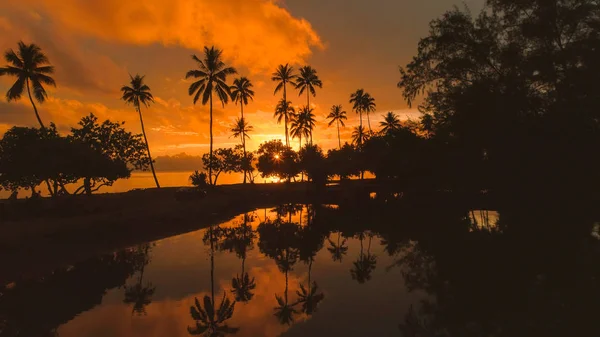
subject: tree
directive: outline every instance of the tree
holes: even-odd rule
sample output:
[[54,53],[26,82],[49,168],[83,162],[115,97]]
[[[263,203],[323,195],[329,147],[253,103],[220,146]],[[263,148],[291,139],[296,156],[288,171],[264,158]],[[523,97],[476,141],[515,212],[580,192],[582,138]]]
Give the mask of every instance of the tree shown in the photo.
[[[250,139],[248,133],[253,131],[253,127],[247,123],[243,117],[238,119],[237,119],[231,130],[235,138],[240,137],[243,150],[243,155],[242,160],[245,162],[247,161],[246,143],[246,139]],[[247,172],[246,168],[250,163],[245,163],[241,166],[243,166],[244,178],[243,183],[246,184]]]
[[353,104],[353,108],[360,116],[360,125],[362,128],[362,113],[367,113],[367,117],[369,121],[368,126],[369,124],[369,129],[371,133],[371,130],[369,116],[369,112],[374,112],[376,107],[373,96],[372,98],[369,93],[365,92],[364,89],[358,89],[355,93],[351,94],[351,97],[349,102]]
[[287,179],[289,181],[300,173],[298,162],[298,155],[290,147],[286,146],[279,140],[273,140],[261,144],[257,152],[259,156],[258,159],[257,168],[263,178],[275,176],[281,179]]
[[150,166],[157,189],[160,187],[156,174],[145,130],[141,109],[141,104],[149,108],[149,104],[154,102],[153,96],[150,92],[150,88],[144,83],[145,76],[141,76],[137,73],[134,77],[130,75],[130,86],[123,86],[121,90],[123,94],[122,98],[126,103],[134,106],[139,115],[142,132],[146,146],[147,151],[150,161]]
[[369,133],[372,133],[372,131],[370,123],[370,114],[371,112],[375,112],[376,107],[375,100],[369,93],[365,93],[363,97],[362,108],[362,112],[366,112],[368,121]]
[[[291,82],[293,85],[293,82],[296,77],[293,73],[293,67],[289,66],[289,63],[284,65],[279,65],[275,72],[272,75],[271,80],[277,82],[277,85],[275,89],[274,94],[275,94],[283,89],[283,97],[282,102],[285,102],[289,107],[292,103],[288,104],[287,95],[286,85]],[[289,146],[289,135],[288,131],[289,115],[285,115],[284,114],[285,124],[285,128],[286,146]],[[287,114],[287,109],[283,109],[285,110]]]
[[124,178],[129,177],[132,170],[147,170],[150,165],[150,160],[145,143],[142,139],[142,135],[129,133],[123,128],[124,122],[112,122],[108,120],[98,124],[98,119],[95,115],[91,114],[82,118],[77,127],[71,129],[71,134],[68,138],[76,142],[80,142],[97,151],[111,160],[127,165],[125,172],[120,170],[108,176],[99,176],[91,172],[82,176],[83,180],[83,185],[75,191],[75,195],[83,190],[88,195],[104,186],[110,186],[119,178]]
[[351,270],[351,275],[352,279],[357,281],[360,285],[371,279],[371,275],[372,271],[376,268],[376,256],[370,253],[370,249],[372,236],[369,234],[369,241],[368,248],[366,254],[363,253],[363,247],[364,233],[360,233],[359,237],[360,243],[361,248],[359,257],[357,261],[353,262],[353,267]]
[[343,258],[347,253],[348,249],[348,247],[346,244],[347,241],[345,237],[340,243],[341,232],[338,232],[337,239],[337,243],[328,238],[328,242],[330,246],[327,249],[331,254],[333,262],[338,261],[341,263]]
[[305,105],[298,113],[297,118],[300,122],[303,127],[305,136],[310,138],[310,144],[313,144],[312,136],[316,123],[314,112],[313,114],[314,109],[312,109]]
[[240,103],[241,115],[242,120],[244,116],[243,110],[244,105],[248,105],[248,102],[253,100],[254,95],[254,91],[252,89],[253,85],[249,79],[245,77],[241,77],[234,80],[233,84],[230,88],[230,94],[232,101],[236,104]]
[[277,123],[280,124],[283,120],[285,124],[285,128],[286,146],[289,146],[289,135],[288,126],[290,122],[295,118],[295,110],[290,101],[286,101],[283,99],[278,102],[274,113],[274,117],[277,118]]
[[369,137],[362,126],[359,125],[358,127],[355,127],[352,133],[352,142],[354,146],[360,147],[364,144]]
[[235,300],[239,302],[247,302],[251,300],[254,295],[253,291],[256,287],[255,277],[250,278],[249,274],[245,270],[245,261],[248,250],[252,249],[254,241],[256,237],[256,233],[248,223],[249,222],[253,221],[254,217],[248,214],[243,214],[242,221],[239,226],[226,230],[225,236],[226,237],[221,247],[230,251],[235,251],[237,257],[242,260],[241,267],[241,273],[232,279],[232,288],[231,292],[235,295]]
[[150,244],[144,244],[136,248],[136,255],[140,257],[138,263],[136,263],[136,268],[140,272],[138,280],[134,285],[125,287],[125,299],[122,301],[127,304],[133,303],[132,314],[145,315],[146,311],[145,309],[151,302],[156,289],[149,281],[144,286],[143,282],[144,270],[150,261],[149,254]]
[[[227,67],[222,60],[222,51],[213,46],[209,50],[208,46],[204,48],[204,59],[200,60],[196,55],[192,55],[192,59],[197,62],[199,69],[187,71],[186,79],[193,78],[200,80],[192,83],[189,88],[188,92],[190,96],[194,95],[193,102],[195,105],[202,95],[202,105],[209,103],[210,123],[209,131],[210,137],[210,149],[209,156],[213,157],[213,93],[216,93],[223,106],[228,102],[228,98],[231,94],[230,87],[225,83],[228,75],[236,74],[238,72],[232,67]],[[212,169],[209,165],[209,183],[213,184],[212,179]]]
[[328,170],[325,157],[320,147],[316,145],[307,144],[299,151],[299,166],[302,172],[306,173],[309,180],[317,184],[323,185],[327,182]]
[[300,69],[300,75],[296,79],[295,84],[295,88],[299,90],[299,96],[303,94],[306,90],[307,98],[307,106],[310,110],[310,93],[314,97],[316,96],[316,92],[315,87],[322,88],[322,81],[318,78],[317,71],[313,68],[309,66],[305,66]]
[[330,170],[330,174],[339,176],[341,180],[354,176],[359,176],[361,172],[360,157],[361,155],[355,147],[345,142],[341,149],[332,149],[328,151],[327,158],[327,166]]
[[389,112],[384,116],[384,120],[380,123],[381,128],[380,133],[385,134],[390,134],[400,129],[401,125],[400,121],[398,117],[395,113],[391,112]]
[[49,65],[49,61],[46,55],[42,51],[40,47],[34,44],[27,45],[20,40],[16,53],[12,48],[5,53],[5,60],[10,64],[0,69],[0,76],[8,75],[17,77],[16,81],[8,91],[6,97],[8,101],[20,99],[25,87],[27,88],[27,92],[35,113],[36,117],[41,128],[45,127],[40,117],[31,94],[30,83],[33,88],[33,95],[40,104],[44,102],[47,97],[47,93],[43,85],[47,85],[56,86],[54,79],[48,75],[54,74],[54,67]]
[[340,129],[340,125],[345,128],[345,124],[344,121],[347,120],[346,111],[344,111],[341,105],[335,105],[333,106],[332,106],[331,110],[327,118],[329,121],[328,126],[330,126],[334,123],[336,123],[338,138],[339,147],[341,150],[342,144],[341,146]]
[[216,185],[219,175],[224,172],[226,173],[237,172],[243,172],[241,163],[243,158],[243,154],[233,148],[218,148],[211,157],[209,154],[204,154],[202,158],[204,168],[213,174],[213,177],[209,177],[209,180],[213,182],[213,185]]

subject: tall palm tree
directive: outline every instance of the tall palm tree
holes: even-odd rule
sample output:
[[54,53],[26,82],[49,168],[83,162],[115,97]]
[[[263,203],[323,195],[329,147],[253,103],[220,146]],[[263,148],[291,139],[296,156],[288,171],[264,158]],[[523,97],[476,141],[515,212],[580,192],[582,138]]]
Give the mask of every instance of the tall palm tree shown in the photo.
[[336,123],[338,136],[339,148],[341,149],[340,126],[345,127],[345,123],[343,122],[348,119],[347,118],[346,111],[343,110],[341,105],[334,105],[331,109],[329,115],[326,117],[329,121],[328,126],[330,126],[334,123]]
[[305,131],[304,120],[298,116],[300,115],[298,114],[294,114],[291,120],[290,125],[290,134],[292,138],[298,138],[299,140],[299,149],[303,148],[302,147],[302,138],[304,134],[305,136]]
[[[275,94],[281,90],[283,90],[283,102],[287,102],[287,95],[286,84],[292,82],[297,77],[293,73],[293,67],[289,66],[289,63],[284,65],[279,65],[275,72],[272,75],[271,79],[277,83],[274,93]],[[289,141],[288,124],[290,120],[289,115],[285,115],[285,128],[286,146],[289,146]]]
[[241,77],[234,80],[233,84],[230,88],[230,94],[232,101],[236,104],[240,103],[241,113],[241,118],[244,119],[244,105],[248,105],[248,102],[253,100],[254,95],[254,91],[252,89],[253,85],[250,80],[245,77]]
[[368,138],[368,136],[365,131],[363,127],[359,125],[358,127],[355,127],[352,133],[352,143],[355,145],[360,147]]
[[[249,125],[243,117],[237,119],[232,128],[231,131],[234,137],[240,137],[244,156],[245,161],[247,157],[246,146],[246,139],[250,139],[248,133],[253,131],[253,126]],[[244,169],[244,178],[243,183],[246,183],[247,172]]]
[[355,91],[357,92],[352,93],[350,97],[349,103],[353,104],[353,109],[358,115],[359,113],[359,124],[362,128],[362,104],[364,100],[364,93],[365,95],[364,89],[359,89]]
[[372,131],[370,123],[370,119],[369,117],[371,112],[374,112],[376,109],[375,99],[368,93],[365,93],[363,97],[362,106],[362,111],[366,113],[368,121],[369,133],[372,133]]
[[310,66],[305,66],[300,69],[300,75],[296,79],[295,84],[295,88],[299,90],[299,96],[303,94],[306,90],[307,98],[307,106],[310,107],[310,94],[316,97],[316,92],[315,87],[322,88],[322,81],[318,77],[316,70]]
[[[194,96],[192,101],[195,105],[202,95],[202,105],[209,103],[210,110],[210,125],[209,129],[210,139],[210,151],[209,160],[212,164],[213,158],[213,93],[216,93],[223,106],[228,102],[228,98],[231,94],[230,87],[226,84],[227,76],[238,73],[235,68],[226,66],[222,59],[222,51],[213,46],[210,48],[204,47],[204,59],[199,59],[196,55],[192,55],[192,59],[196,61],[199,69],[191,70],[186,73],[186,79],[192,78],[199,79],[190,85],[188,92],[190,96]],[[212,184],[212,165],[209,165],[209,183]]]
[[274,113],[274,117],[277,118],[277,123],[280,124],[284,120],[285,128],[286,146],[289,146],[289,137],[288,126],[294,117],[295,110],[290,101],[286,101],[283,99],[278,102]]
[[392,112],[388,112],[384,117],[384,121],[380,122],[381,130],[380,132],[383,134],[388,134],[398,130],[401,126],[400,120],[396,114]]
[[4,56],[9,65],[0,69],[0,76],[7,75],[17,77],[16,81],[8,91],[6,97],[8,101],[20,99],[26,85],[28,95],[36,116],[38,122],[43,130],[45,127],[40,117],[31,94],[30,83],[33,88],[33,93],[36,99],[41,105],[48,96],[42,84],[56,86],[54,79],[48,75],[54,74],[54,67],[49,65],[48,59],[39,46],[32,44],[26,45],[23,41],[18,41],[18,49],[16,52],[12,49],[6,51]]
[[150,160],[150,165],[157,189],[161,187],[160,186],[155,171],[145,130],[141,109],[141,104],[149,108],[149,104],[154,102],[152,94],[150,92],[151,89],[143,82],[145,77],[136,73],[135,77],[130,75],[130,86],[123,86],[121,89],[122,93],[122,98],[126,103],[134,106],[139,115],[140,121],[148,155]]

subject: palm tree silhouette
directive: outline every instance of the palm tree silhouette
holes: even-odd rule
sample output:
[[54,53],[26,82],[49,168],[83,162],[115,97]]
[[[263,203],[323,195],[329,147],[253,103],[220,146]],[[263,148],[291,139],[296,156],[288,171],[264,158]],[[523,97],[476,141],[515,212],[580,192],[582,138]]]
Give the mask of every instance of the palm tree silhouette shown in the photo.
[[359,125],[360,126],[355,127],[352,133],[352,143],[357,146],[360,147],[368,138],[368,136],[365,131],[363,127]]
[[246,168],[249,163],[246,163],[247,159],[246,144],[246,139],[250,139],[248,133],[253,131],[253,126],[249,125],[243,117],[237,119],[231,130],[233,137],[240,137],[243,150],[244,159],[244,163],[243,167],[244,171],[244,178],[243,183],[246,184],[247,172]]
[[364,233],[359,233],[360,245],[360,253],[359,257],[357,261],[353,262],[353,268],[350,270],[352,279],[357,281],[360,285],[371,279],[371,275],[372,271],[376,268],[376,256],[371,254],[370,250],[372,235],[369,234],[369,242],[367,252],[366,254],[363,254],[363,247]]
[[123,86],[121,90],[123,94],[122,98],[126,103],[134,106],[139,115],[143,135],[145,142],[148,155],[150,160],[150,164],[152,172],[157,188],[161,188],[160,187],[155,171],[145,130],[141,109],[141,104],[149,108],[149,104],[154,102],[152,94],[150,92],[151,89],[143,82],[145,77],[138,74],[134,77],[130,75],[130,86]]
[[300,118],[299,114],[294,114],[292,120],[291,118],[290,127],[290,134],[292,138],[298,138],[299,140],[299,151],[302,147],[302,138],[303,136],[307,137],[306,130],[304,123],[305,122],[303,118]]
[[316,122],[315,116],[312,109],[307,106],[301,108],[299,112],[297,117],[300,121],[300,122],[303,127],[305,136],[310,138],[310,144],[313,144],[312,136],[314,128],[315,128]]
[[281,297],[276,294],[275,295],[278,305],[275,309],[275,315],[281,324],[285,324],[290,325],[294,320],[294,315],[298,313],[295,307],[298,303],[289,303],[288,294],[288,285],[289,283],[288,274],[297,259],[297,252],[293,251],[291,247],[285,247],[276,259],[276,264],[278,265],[279,269],[283,271],[285,275],[285,284],[284,297]]
[[295,114],[295,110],[290,101],[286,101],[283,99],[278,102],[274,113],[274,117],[277,118],[277,123],[281,125],[282,119],[285,124],[285,128],[286,146],[289,146],[289,136],[288,127],[289,123],[293,120]]
[[299,90],[299,96],[303,94],[306,90],[307,98],[307,107],[311,108],[310,107],[310,93],[315,97],[316,93],[315,87],[322,88],[322,81],[318,78],[317,71],[313,68],[309,66],[305,66],[300,69],[300,75],[296,79],[295,84],[295,88]]
[[254,86],[249,79],[245,77],[241,77],[234,80],[233,84],[230,88],[230,94],[232,101],[236,104],[240,103],[241,113],[241,118],[244,119],[244,113],[243,111],[244,105],[248,105],[249,100],[252,101],[254,96],[254,92],[251,88]]
[[12,49],[6,51],[4,56],[9,65],[0,69],[0,76],[8,75],[17,77],[16,81],[8,91],[6,97],[8,101],[16,100],[20,99],[26,86],[28,95],[36,116],[41,128],[44,129],[45,127],[41,119],[31,94],[30,83],[33,88],[33,93],[36,99],[41,105],[48,96],[42,84],[56,86],[54,79],[48,75],[54,74],[54,67],[49,65],[49,61],[46,55],[42,51],[40,47],[34,44],[26,45],[23,41],[18,41],[18,49],[16,52]]
[[[235,301],[230,301],[225,292],[217,310],[215,305],[214,280],[214,258],[215,244],[218,239],[213,230],[214,226],[210,226],[204,238],[205,244],[208,240],[210,245],[211,277],[211,296],[204,296],[202,305],[195,297],[195,303],[190,308],[190,313],[196,324],[194,327],[188,327],[188,333],[192,335],[201,335],[209,337],[220,337],[229,334],[235,334],[240,328],[229,327],[225,322],[233,316],[235,305]],[[219,234],[222,232],[218,229]]]
[[362,129],[362,103],[364,100],[364,89],[358,89],[357,91],[351,94],[349,102],[353,104],[353,109],[358,115],[359,113],[359,124]]
[[401,125],[398,115],[392,112],[388,112],[384,117],[384,121],[380,122],[380,125],[382,128],[380,132],[383,134],[389,134],[400,129]]
[[331,109],[329,115],[326,117],[329,121],[328,126],[330,126],[334,123],[336,123],[337,129],[339,148],[341,149],[340,126],[345,127],[345,123],[344,122],[347,118],[346,113],[347,112],[343,110],[341,105],[334,105]]
[[363,97],[362,104],[362,112],[366,112],[368,121],[369,132],[371,135],[372,131],[370,123],[370,113],[375,111],[376,109],[375,99],[368,93],[365,93]]
[[343,256],[347,254],[348,248],[346,245],[347,240],[344,238],[340,244],[341,232],[338,232],[337,241],[337,243],[328,238],[329,245],[331,246],[326,249],[332,254],[332,259],[334,262],[337,261],[342,262]]
[[[275,94],[283,89],[283,102],[287,102],[287,95],[286,84],[291,82],[297,77],[293,73],[293,67],[289,66],[289,63],[284,65],[279,65],[275,72],[272,75],[272,81],[278,82],[277,83],[274,93]],[[286,146],[289,146],[289,140],[288,125],[290,120],[288,115],[284,115],[285,119],[285,128]],[[291,103],[287,105],[291,107]]]
[[146,311],[145,309],[152,301],[152,296],[154,295],[155,289],[149,281],[146,285],[143,285],[144,270],[150,261],[149,253],[150,245],[146,244],[141,246],[137,247],[135,257],[135,268],[140,271],[138,282],[131,286],[125,286],[125,299],[122,301],[127,304],[133,303],[132,314],[145,315]]
[[[213,46],[210,48],[204,46],[204,60],[199,59],[196,55],[192,55],[192,59],[197,62],[199,69],[191,70],[186,73],[186,79],[193,78],[200,80],[192,83],[189,88],[188,92],[190,96],[194,95],[193,102],[195,105],[202,95],[202,105],[209,103],[210,110],[210,125],[209,129],[210,137],[210,150],[209,161],[213,163],[213,92],[216,93],[223,106],[228,102],[228,98],[231,94],[230,88],[226,83],[227,76],[238,73],[235,68],[226,66],[221,57],[222,51]],[[212,186],[212,164],[209,167],[209,182]]]

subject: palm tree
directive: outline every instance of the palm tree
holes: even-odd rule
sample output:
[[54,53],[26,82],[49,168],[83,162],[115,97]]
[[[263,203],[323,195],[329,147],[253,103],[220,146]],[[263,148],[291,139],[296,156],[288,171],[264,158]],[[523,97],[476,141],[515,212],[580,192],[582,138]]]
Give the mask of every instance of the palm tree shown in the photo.
[[150,92],[151,89],[143,82],[145,76],[141,76],[137,74],[134,77],[130,75],[130,86],[123,86],[121,90],[123,94],[122,98],[126,103],[134,106],[139,115],[140,121],[148,155],[150,160],[150,164],[152,172],[157,188],[161,188],[160,187],[155,171],[145,130],[141,109],[141,104],[149,108],[149,104],[154,102],[152,94]]
[[360,147],[368,138],[368,136],[365,131],[363,127],[359,125],[358,127],[355,127],[352,133],[352,143],[355,145]]
[[145,267],[149,264],[150,260],[149,252],[150,248],[149,243],[136,247],[134,257],[135,257],[134,262],[135,269],[140,271],[138,281],[134,286],[125,286],[125,297],[123,301],[125,304],[133,303],[132,314],[145,315],[146,313],[145,307],[151,303],[155,291],[155,287],[149,281],[144,287],[143,280]]
[[[278,82],[275,89],[274,94],[283,89],[283,102],[287,102],[287,95],[286,84],[291,82],[297,77],[293,73],[293,67],[289,66],[289,64],[279,65],[275,72],[272,75],[272,81]],[[289,146],[289,135],[288,131],[289,115],[285,115],[285,128],[286,146]]]
[[244,105],[248,105],[249,100],[252,101],[254,96],[254,91],[251,89],[253,85],[250,80],[245,77],[241,77],[234,80],[233,84],[230,88],[230,94],[232,101],[236,104],[240,103],[241,113],[241,117],[243,120],[244,116],[243,110]]
[[401,126],[400,120],[396,114],[392,112],[388,112],[384,117],[384,121],[380,122],[380,125],[382,128],[380,132],[383,134],[388,134],[398,130]]
[[294,118],[295,110],[290,101],[286,101],[283,99],[278,102],[273,116],[277,119],[277,123],[281,125],[282,119],[285,124],[285,128],[286,146],[289,146],[289,138],[288,125],[292,120]]
[[301,108],[298,114],[298,118],[301,119],[301,122],[304,128],[304,132],[306,137],[310,137],[310,144],[312,145],[313,141],[312,136],[314,128],[315,128],[316,122],[315,116],[313,112],[313,109],[309,108],[309,106],[304,106],[306,107]]
[[306,90],[307,98],[307,106],[310,107],[310,94],[316,97],[315,87],[322,88],[322,81],[318,78],[317,71],[313,68],[309,66],[305,66],[300,69],[300,75],[296,78],[295,87],[297,89],[299,89],[299,96],[303,94]]
[[373,133],[370,125],[370,120],[369,115],[370,117],[370,112],[374,112],[376,108],[375,100],[369,93],[365,93],[363,97],[362,106],[362,112],[366,112],[368,121],[369,133]]
[[303,119],[300,118],[298,114],[294,114],[291,120],[290,125],[290,134],[292,138],[298,138],[299,140],[299,149],[303,148],[302,147],[302,137],[305,133],[304,123]]
[[245,270],[245,260],[247,255],[247,251],[253,247],[255,237],[255,233],[251,226],[247,225],[249,220],[254,217],[244,214],[243,217],[243,221],[239,227],[234,228],[230,231],[234,249],[238,257],[242,259],[241,268],[241,276],[239,275],[232,279],[232,288],[231,292],[234,293],[236,301],[247,302],[252,299],[254,295],[252,292],[256,287],[255,278],[250,279],[249,274]]
[[308,291],[303,284],[300,284],[300,289],[296,292],[299,297],[298,303],[302,303],[302,312],[308,315],[312,315],[316,310],[318,305],[325,297],[323,293],[318,293],[318,287],[317,283],[313,281],[312,286],[309,280],[308,287]]
[[289,304],[288,293],[288,274],[296,260],[296,253],[294,252],[288,247],[281,252],[276,261],[280,270],[283,270],[285,277],[285,285],[284,296],[283,298],[275,294],[278,305],[275,309],[275,315],[281,324],[285,324],[289,325],[294,321],[293,315],[297,313],[295,307],[298,302]]
[[[209,129],[210,139],[210,155],[209,160],[211,164],[213,160],[213,92],[216,93],[223,106],[228,102],[228,98],[231,93],[230,88],[226,83],[227,76],[238,73],[235,68],[226,66],[221,57],[222,51],[213,46],[210,48],[204,47],[204,60],[199,59],[196,55],[192,55],[192,59],[197,62],[199,69],[187,71],[186,79],[193,78],[200,80],[192,83],[189,88],[188,92],[190,96],[194,95],[193,102],[195,105],[202,95],[202,105],[209,103],[210,110],[210,125]],[[212,184],[212,165],[209,165],[209,183]]]
[[40,117],[31,94],[30,83],[33,88],[33,93],[36,99],[41,105],[48,96],[42,84],[56,86],[54,79],[48,75],[54,74],[54,67],[49,65],[48,59],[39,46],[32,44],[27,45],[20,40],[17,52],[11,49],[7,51],[4,56],[9,65],[0,69],[0,76],[7,75],[17,77],[16,81],[8,91],[6,97],[8,101],[20,99],[26,85],[28,95],[36,116],[41,128],[44,129],[45,127]]
[[343,110],[341,105],[335,105],[333,106],[332,106],[331,110],[327,118],[329,120],[328,126],[330,126],[334,123],[336,123],[338,136],[339,148],[341,149],[340,127],[340,123],[344,128],[345,126],[344,120],[347,120],[346,111]]
[[345,237],[340,244],[341,233],[339,232],[338,231],[337,244],[330,239],[329,237],[328,240],[330,247],[327,248],[330,253],[331,253],[333,261],[337,261],[342,262],[343,256],[347,254],[348,248],[346,245],[346,241]]
[[[243,148],[244,160],[246,160],[247,156],[246,148],[245,143],[246,145],[246,139],[250,139],[248,133],[253,131],[253,126],[249,125],[243,117],[237,119],[232,128],[231,131],[233,133],[233,137],[240,137],[242,146]],[[244,170],[244,178],[243,183],[246,183],[247,172]],[[246,165],[244,165],[244,169],[245,168]]]
[[364,89],[358,89],[357,91],[351,94],[349,102],[353,104],[353,109],[358,115],[359,113],[359,124],[362,128],[362,103],[364,100]]

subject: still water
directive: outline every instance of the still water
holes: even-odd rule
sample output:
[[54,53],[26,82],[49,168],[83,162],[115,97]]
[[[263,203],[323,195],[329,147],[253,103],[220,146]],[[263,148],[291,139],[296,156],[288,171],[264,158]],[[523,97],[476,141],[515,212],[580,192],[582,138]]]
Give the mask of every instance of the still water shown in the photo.
[[[192,334],[207,336],[586,336],[598,336],[597,318],[600,313],[600,251],[597,238],[590,235],[570,240],[564,232],[557,236],[540,235],[537,227],[514,231],[515,217],[492,211],[448,208],[425,212],[414,205],[406,209],[392,204],[393,200],[376,198],[359,207],[346,205],[287,205],[251,211],[209,228],[141,245],[62,268],[40,279],[19,280],[0,288],[0,336],[188,336]],[[562,221],[553,217],[542,221],[541,226],[548,229]],[[526,224],[533,223],[528,214],[521,220]]]

